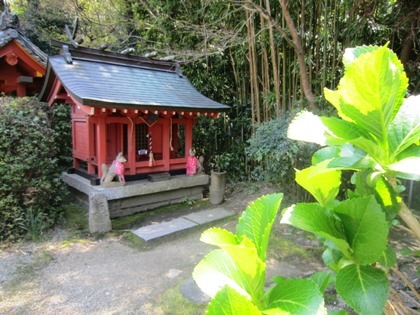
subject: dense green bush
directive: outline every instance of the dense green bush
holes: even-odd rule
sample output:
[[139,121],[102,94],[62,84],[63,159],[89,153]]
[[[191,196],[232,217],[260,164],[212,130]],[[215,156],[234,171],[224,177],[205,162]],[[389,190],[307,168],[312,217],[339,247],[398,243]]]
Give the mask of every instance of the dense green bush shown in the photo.
[[[245,139],[249,136],[251,128],[250,121],[244,115],[236,117],[230,117],[234,115],[227,114],[216,119],[200,116],[193,129],[193,146],[197,151],[197,155],[203,155],[205,159],[205,169],[208,174],[212,168],[213,169],[222,156],[225,162],[222,170],[227,171],[229,180],[244,180],[248,179],[246,164],[247,162],[245,152],[246,144]],[[237,107],[234,104],[233,108]]]
[[248,141],[247,156],[251,159],[255,161],[255,166],[252,171],[252,179],[268,181],[280,185],[284,191],[292,195],[296,198],[299,198],[301,190],[295,182],[295,175],[294,168],[301,169],[311,164],[311,157],[317,147],[312,144],[301,143],[291,140],[287,136],[287,129],[294,115],[292,112],[287,112],[282,117],[265,123],[258,127],[253,135]]
[[[65,189],[60,179],[60,169],[59,164],[60,146],[65,140],[57,139],[58,136],[62,137],[65,133],[63,128],[63,133],[55,133],[52,127],[52,122],[55,116],[63,118],[63,115],[56,115],[57,108],[53,109],[33,98],[0,98],[0,176],[1,180],[0,185],[0,240],[14,240],[27,234],[35,239],[41,235],[42,231],[54,224],[59,217],[65,193]],[[61,121],[66,125],[70,122]]]

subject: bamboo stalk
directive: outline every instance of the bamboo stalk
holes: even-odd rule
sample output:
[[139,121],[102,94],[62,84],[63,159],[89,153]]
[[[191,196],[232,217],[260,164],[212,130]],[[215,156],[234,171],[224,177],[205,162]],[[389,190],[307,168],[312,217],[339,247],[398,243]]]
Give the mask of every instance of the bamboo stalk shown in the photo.
[[[274,42],[273,27],[271,19],[269,21],[268,19],[269,27],[269,36],[270,44],[271,56],[273,72],[274,84],[275,93],[276,101],[276,117],[280,117],[280,111],[281,107],[280,102],[280,86],[278,74],[276,55],[276,48]],[[270,4],[269,0],[266,0],[266,9],[268,13],[268,14],[271,18],[271,11]]]

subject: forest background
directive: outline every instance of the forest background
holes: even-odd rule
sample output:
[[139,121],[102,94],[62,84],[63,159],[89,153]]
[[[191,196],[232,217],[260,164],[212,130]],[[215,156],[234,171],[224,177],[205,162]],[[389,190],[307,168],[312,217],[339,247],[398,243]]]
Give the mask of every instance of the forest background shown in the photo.
[[194,131],[194,145],[199,153],[205,156],[207,162],[217,162],[236,180],[252,179],[273,181],[294,189],[289,183],[294,182],[293,168],[306,167],[315,148],[288,140],[286,136],[287,126],[295,112],[303,108],[334,115],[332,107],[327,104],[323,96],[323,87],[335,89],[343,73],[342,58],[345,48],[360,45],[383,45],[389,42],[389,47],[396,52],[403,64],[409,78],[409,94],[418,94],[420,89],[420,3],[412,0],[257,0],[251,1],[191,0],[8,0],[12,12],[18,14],[22,32],[49,55],[58,53],[49,44],[51,39],[69,42],[64,31],[65,25],[74,26],[75,16],[79,19],[76,41],[84,46],[118,52],[132,48],[133,54],[160,59],[179,61],[185,74],[199,91],[209,97],[231,107],[230,112],[216,120],[201,118]]

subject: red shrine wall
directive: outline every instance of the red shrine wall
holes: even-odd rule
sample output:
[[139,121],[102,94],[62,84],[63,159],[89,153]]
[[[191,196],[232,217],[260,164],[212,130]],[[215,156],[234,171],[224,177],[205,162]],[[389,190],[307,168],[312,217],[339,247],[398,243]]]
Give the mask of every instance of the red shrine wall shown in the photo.
[[[74,167],[79,168],[84,168],[91,174],[102,175],[100,166],[104,163],[110,165],[118,153],[122,151],[127,160],[125,164],[125,173],[131,175],[185,169],[187,154],[192,145],[192,133],[193,119],[155,117],[149,121],[147,115],[134,117],[125,116],[120,113],[101,113],[97,115],[88,115],[85,108],[81,108],[76,104],[72,104],[73,149]],[[152,160],[149,152],[154,154]]]

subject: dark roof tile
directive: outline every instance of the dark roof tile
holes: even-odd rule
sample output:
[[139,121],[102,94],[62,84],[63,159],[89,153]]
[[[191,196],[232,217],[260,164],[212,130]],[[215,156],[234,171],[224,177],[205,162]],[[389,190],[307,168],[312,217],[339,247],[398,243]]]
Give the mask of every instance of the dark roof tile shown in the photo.
[[72,64],[67,63],[63,56],[55,56],[49,58],[48,72],[52,71],[59,79],[69,94],[73,96],[77,101],[84,105],[100,107],[117,107],[163,109],[195,110],[206,111],[228,111],[229,107],[208,98],[197,91],[179,70],[157,69],[139,66],[106,62],[102,60],[87,60],[83,58],[73,58]]

